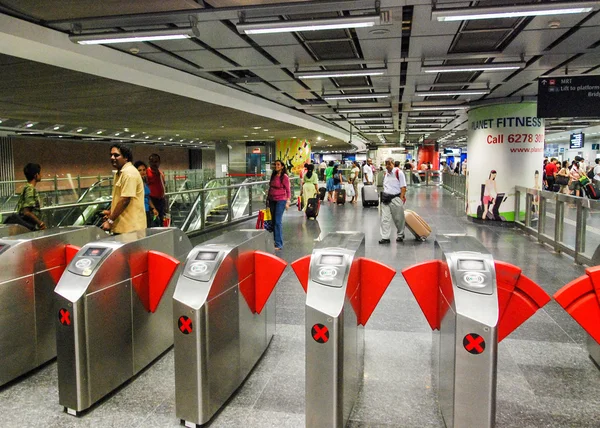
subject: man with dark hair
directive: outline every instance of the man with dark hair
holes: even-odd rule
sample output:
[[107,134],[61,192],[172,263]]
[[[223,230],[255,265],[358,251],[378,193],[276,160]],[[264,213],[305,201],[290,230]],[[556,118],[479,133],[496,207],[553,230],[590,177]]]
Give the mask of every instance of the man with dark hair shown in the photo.
[[554,191],[555,178],[558,172],[557,164],[558,160],[554,157],[544,166],[547,185],[548,191]]
[[165,195],[166,191],[165,180],[164,173],[159,169],[161,161],[160,155],[154,153],[149,156],[149,167],[146,172],[147,176],[146,182],[150,189],[150,197],[154,207],[158,210],[160,222],[161,225],[163,225],[164,218],[167,211],[167,207]]
[[18,218],[8,222],[21,224],[31,230],[39,229],[41,230],[46,229],[45,223],[41,219],[41,207],[39,195],[35,187],[41,180],[41,165],[34,163],[28,163],[24,168],[24,173],[27,183],[23,189],[17,203],[17,214]]
[[144,190],[142,178],[136,168],[132,165],[131,161],[133,157],[131,150],[127,147],[120,144],[113,144],[110,150],[111,164],[117,170],[114,179],[111,208],[103,212],[105,219],[102,225],[102,229],[108,231],[118,234],[146,229],[146,215],[144,207]]

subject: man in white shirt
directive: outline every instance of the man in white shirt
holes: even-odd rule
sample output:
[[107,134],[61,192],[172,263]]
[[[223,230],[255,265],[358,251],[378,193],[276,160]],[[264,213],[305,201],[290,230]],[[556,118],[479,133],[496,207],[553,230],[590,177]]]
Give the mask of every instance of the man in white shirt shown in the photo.
[[363,166],[363,183],[366,185],[370,185],[374,183],[373,178],[372,159],[368,158],[370,159],[367,159],[367,163]]
[[404,239],[405,218],[403,205],[406,201],[405,192],[406,194],[406,179],[404,173],[398,168],[394,168],[394,160],[388,157],[385,161],[385,173],[383,183],[383,188],[381,210],[381,218],[380,231],[382,238],[378,244],[390,244],[391,224],[392,219],[397,229],[397,234],[396,241],[401,243]]

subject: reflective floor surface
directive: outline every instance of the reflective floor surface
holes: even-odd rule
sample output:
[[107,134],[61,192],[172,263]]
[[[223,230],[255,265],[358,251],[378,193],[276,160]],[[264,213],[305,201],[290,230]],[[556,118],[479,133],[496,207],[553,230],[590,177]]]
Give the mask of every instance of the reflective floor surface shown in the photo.
[[[600,372],[588,357],[584,344],[586,334],[556,303],[551,302],[499,345],[497,428],[580,427],[600,427]],[[431,382],[431,333],[427,323],[402,276],[398,272],[366,327],[365,375],[363,387],[351,417],[350,427],[397,427],[408,428],[443,427]],[[79,418],[62,413],[58,398],[55,361],[0,390],[0,427],[178,427],[180,422],[175,418],[173,351],[169,351],[147,370]],[[268,350],[248,379],[209,426],[214,427],[304,427],[304,291],[289,267],[277,286],[277,332]],[[584,273],[584,268],[573,264],[572,258],[554,253],[517,229],[475,224],[465,218],[463,202],[442,188],[409,189],[407,206],[421,214],[436,233],[459,232],[477,236],[496,258],[522,267],[524,273],[552,294],[568,282]],[[289,262],[311,252],[315,240],[321,239],[327,231],[358,230],[366,233],[366,256],[387,264],[398,270],[433,257],[433,236],[425,242],[416,242],[407,230],[406,242],[380,246],[378,208],[364,208],[359,204],[333,205],[324,203],[318,221],[307,221],[301,212],[291,209],[284,217],[284,249],[278,254]],[[254,221],[249,221],[241,227],[254,227]]]

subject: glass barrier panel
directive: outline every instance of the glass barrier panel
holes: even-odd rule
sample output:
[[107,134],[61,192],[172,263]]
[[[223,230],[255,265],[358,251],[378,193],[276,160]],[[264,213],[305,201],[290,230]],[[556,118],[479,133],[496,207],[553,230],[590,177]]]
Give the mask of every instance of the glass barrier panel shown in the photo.
[[577,209],[576,197],[568,197],[568,201],[562,203],[564,211],[562,221],[559,226],[562,231],[562,239],[560,242],[569,248],[575,251],[576,243],[576,231]]
[[585,219],[585,230],[582,236],[584,237],[583,253],[586,257],[590,258],[595,265],[600,262],[600,201],[588,201],[589,203],[583,210],[583,215]]
[[547,238],[553,240],[555,236],[556,216],[556,209],[557,205],[555,196],[555,193],[547,192],[542,192],[540,196],[540,210],[539,215],[541,223],[540,232]]

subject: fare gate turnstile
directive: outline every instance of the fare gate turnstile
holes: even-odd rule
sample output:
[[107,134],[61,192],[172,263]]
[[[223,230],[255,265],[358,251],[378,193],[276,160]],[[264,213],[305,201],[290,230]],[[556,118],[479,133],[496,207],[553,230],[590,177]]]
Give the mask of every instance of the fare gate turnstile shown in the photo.
[[56,228],[0,238],[0,386],[56,357],[55,326],[55,315],[53,307],[54,289],[70,260],[79,247],[104,235],[101,229],[93,226]]
[[470,236],[438,235],[435,242],[435,260],[419,264],[401,271],[434,333],[432,357],[433,383],[438,395],[439,406],[446,428],[490,428],[495,426],[497,366],[497,344],[550,300],[549,296],[535,283],[523,275],[518,267],[509,264],[496,261],[478,240]]
[[553,297],[581,326],[588,334],[587,345],[590,358],[600,367],[600,266],[596,266],[586,269],[586,274],[572,281],[559,290]]
[[8,237],[31,232],[31,231],[23,226],[16,224],[0,224],[0,238]]
[[131,378],[157,358],[173,344],[173,333],[170,322],[172,315],[172,305],[171,300],[175,283],[174,274],[191,249],[190,241],[182,231],[176,228],[155,228],[113,236],[104,240],[86,245],[75,256],[56,287],[56,310],[55,314],[57,350],[59,402],[71,414],[76,415],[87,408]]
[[260,230],[241,230],[222,235],[195,247],[190,253],[177,283],[173,299],[173,318],[175,361],[176,415],[188,428],[207,423],[241,384],[266,350],[275,331],[276,307],[275,297],[270,295],[288,263],[266,252],[267,232]]
[[306,306],[306,393],[306,426],[312,428],[341,428],[346,426],[363,380],[364,366],[364,327],[395,274],[395,270],[377,262],[365,258],[364,232],[335,232],[327,234],[315,247],[312,253],[291,264],[307,295]]

